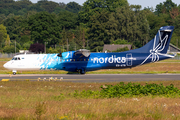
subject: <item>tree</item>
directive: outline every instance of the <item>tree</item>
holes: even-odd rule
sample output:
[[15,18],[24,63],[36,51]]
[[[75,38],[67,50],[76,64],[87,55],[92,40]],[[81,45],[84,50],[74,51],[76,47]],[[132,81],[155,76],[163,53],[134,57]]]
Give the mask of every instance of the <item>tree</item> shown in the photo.
[[1,48],[2,46],[3,41],[4,42],[7,37],[7,32],[6,27],[2,24],[0,24],[0,38]]
[[43,53],[44,51],[44,45],[43,44],[35,43],[36,44],[32,44],[29,49],[31,52],[39,53]]
[[14,3],[16,1],[12,0],[1,0],[0,2],[3,3]]
[[180,19],[180,15],[178,16],[174,19],[173,18],[173,23],[175,28],[174,32],[172,36],[171,43],[179,47],[180,47],[180,33],[179,35],[180,31],[180,21],[179,23]]
[[6,21],[6,16],[4,14],[0,14],[0,24],[2,24],[5,19]]
[[21,45],[22,45],[29,42],[30,41],[30,37],[28,35],[25,35],[21,36],[20,40],[19,40]]
[[31,39],[35,41],[33,42],[36,42],[44,44],[44,42],[48,42],[48,44],[56,44],[60,42],[61,34],[60,36],[61,28],[61,27],[57,21],[57,18],[55,14],[50,14],[47,12],[41,12],[39,13],[38,13],[29,17],[28,21],[28,25],[30,27],[28,28],[31,32]]
[[55,9],[55,8],[59,6],[59,4],[55,2],[49,1],[45,1],[47,0],[43,1],[41,0],[40,2],[39,0],[37,4],[39,4],[39,6],[47,11],[47,12],[52,13]]
[[101,0],[87,0],[83,5],[83,11],[80,11],[79,14],[79,18],[81,22],[86,23],[90,22],[90,20],[91,16],[92,16],[98,12],[106,11],[111,12],[115,12],[116,8],[120,8],[120,7],[128,5],[128,4],[127,0],[105,0],[107,1]]
[[16,16],[9,18],[4,21],[3,23],[7,28],[7,33],[8,33],[11,40],[20,40],[18,39],[22,36],[20,35],[22,28],[21,29],[21,24],[23,20],[24,19],[20,16]]
[[171,18],[174,19],[179,15],[180,15],[180,12],[178,8],[176,6],[175,8],[171,8],[173,9],[169,11],[170,13]]
[[116,50],[111,52],[122,52],[130,50],[129,49],[127,46],[123,48],[119,48]]
[[10,46],[10,42],[11,44],[10,39],[8,34],[5,42],[5,46]]
[[168,21],[169,16],[167,14],[163,14],[159,15],[160,16],[153,14],[155,13],[149,12],[150,13],[146,14],[147,22],[148,20],[150,30],[149,33],[150,39],[153,39],[155,34],[156,34],[160,27],[168,25],[169,24],[165,21]]
[[108,44],[110,43],[110,39],[108,35],[107,24],[109,20],[109,13],[106,11],[102,11],[104,12],[96,12],[93,16],[92,15],[90,20],[91,22],[90,24],[89,22],[89,27],[87,31],[91,51],[102,51],[102,48],[104,44]]
[[66,6],[65,8],[66,10],[74,13],[79,13],[77,12],[81,11],[82,8],[78,3],[74,2],[69,2]]
[[87,50],[87,43],[86,45],[87,41],[87,26],[85,24],[81,23],[80,24],[80,25],[76,27],[76,28],[73,33],[74,34],[73,38],[74,37],[73,39],[76,45],[73,47],[77,48],[77,46],[80,46],[80,48],[86,48]]
[[65,9],[66,5],[64,2],[59,2],[59,6],[60,8]]
[[132,43],[132,44],[136,42],[136,41],[140,41],[141,44],[144,44],[149,41],[147,41],[149,37],[148,38],[149,30],[149,25],[144,12],[142,11],[140,11],[140,6],[124,6],[126,7],[117,8],[115,13],[111,13],[110,18],[110,19],[108,22],[108,33],[110,37],[111,41],[112,44],[114,40],[121,39],[127,40],[127,41]]
[[[13,45],[9,45],[11,46],[5,46],[3,50],[4,53],[15,53],[15,46]],[[16,52],[19,51],[19,50],[16,46]]]
[[114,41],[113,40],[113,44],[130,44],[128,41],[123,39],[124,40],[118,39]]
[[157,15],[159,15],[163,13],[169,13],[170,10],[172,10],[172,8],[177,7],[177,4],[173,3],[172,0],[166,0],[166,1],[157,5],[156,4],[155,13]]
[[61,29],[64,29],[65,27],[66,30],[75,29],[78,24],[77,22],[77,18],[78,18],[77,14],[70,12],[66,11],[62,11],[64,12],[60,12],[58,15],[57,21],[60,25]]

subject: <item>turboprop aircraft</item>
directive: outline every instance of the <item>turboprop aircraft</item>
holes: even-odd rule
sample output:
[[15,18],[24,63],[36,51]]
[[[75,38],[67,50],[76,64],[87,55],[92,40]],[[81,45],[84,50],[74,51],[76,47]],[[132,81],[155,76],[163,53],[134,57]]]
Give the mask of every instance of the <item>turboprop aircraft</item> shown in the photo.
[[16,74],[17,70],[43,70],[47,69],[62,70],[76,72],[83,74],[87,71],[92,71],[102,69],[116,69],[129,68],[141,65],[166,59],[175,57],[173,56],[175,55],[168,55],[167,53],[170,41],[174,28],[173,26],[164,26],[159,29],[158,32],[154,38],[144,46],[140,48],[123,52],[111,53],[90,53],[90,51],[85,49],[81,49],[77,51],[70,51],[57,54],[29,54],[17,55],[11,60],[4,64],[4,67],[13,71],[13,74]]

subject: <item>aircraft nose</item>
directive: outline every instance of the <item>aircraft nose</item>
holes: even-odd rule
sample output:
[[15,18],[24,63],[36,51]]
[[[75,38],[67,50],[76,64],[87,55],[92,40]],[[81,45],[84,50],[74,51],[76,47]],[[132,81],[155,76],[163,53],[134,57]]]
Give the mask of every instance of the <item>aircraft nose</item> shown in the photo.
[[5,68],[8,68],[8,63],[6,63],[2,66]]

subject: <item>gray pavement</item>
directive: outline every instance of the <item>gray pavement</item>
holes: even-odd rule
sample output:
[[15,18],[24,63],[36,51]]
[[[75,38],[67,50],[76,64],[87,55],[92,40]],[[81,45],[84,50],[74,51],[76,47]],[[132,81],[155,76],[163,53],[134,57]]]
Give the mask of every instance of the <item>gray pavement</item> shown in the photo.
[[83,83],[92,82],[119,82],[124,81],[122,82],[129,81],[149,81],[166,80],[180,80],[180,74],[88,74],[84,75],[76,74],[23,74],[11,75],[5,74],[7,75],[0,75],[0,82],[1,80],[6,81],[24,80],[37,81],[47,81],[51,80],[56,81],[73,82],[85,82]]

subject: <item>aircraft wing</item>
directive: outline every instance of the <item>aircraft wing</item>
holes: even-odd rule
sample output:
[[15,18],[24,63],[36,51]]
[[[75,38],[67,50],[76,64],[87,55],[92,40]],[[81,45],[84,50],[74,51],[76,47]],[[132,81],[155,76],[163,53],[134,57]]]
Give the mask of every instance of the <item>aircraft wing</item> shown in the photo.
[[74,53],[74,55],[83,55],[85,57],[89,57],[91,53],[90,54],[90,50],[82,49],[79,50]]

